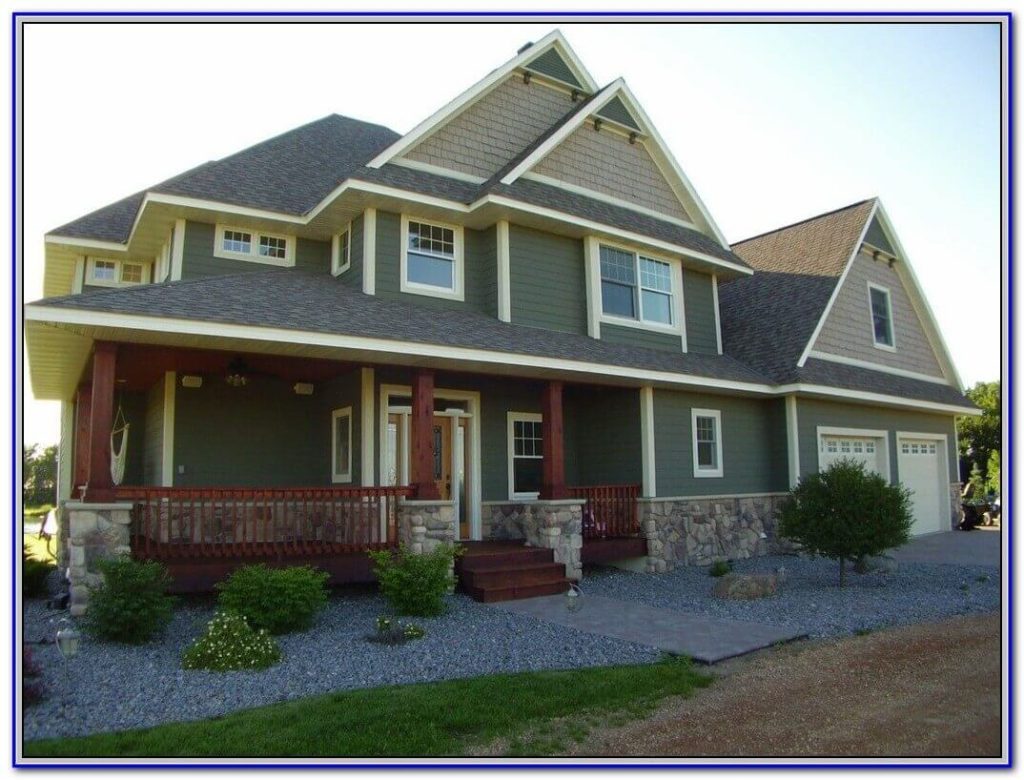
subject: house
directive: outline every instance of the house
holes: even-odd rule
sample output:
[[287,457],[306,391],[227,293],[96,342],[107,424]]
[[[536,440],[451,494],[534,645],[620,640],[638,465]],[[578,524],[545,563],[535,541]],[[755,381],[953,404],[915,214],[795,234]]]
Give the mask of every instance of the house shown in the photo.
[[62,403],[59,491],[68,536],[73,605],[83,610],[96,549],[111,548],[168,561],[181,581],[204,587],[244,559],[315,560],[340,580],[366,576],[364,549],[405,543],[420,552],[446,540],[493,542],[467,586],[478,597],[504,598],[559,590],[588,560],[635,559],[649,571],[764,553],[773,547],[776,503],[799,478],[847,456],[914,490],[914,534],[949,529],[959,510],[955,415],[974,412],[892,223],[876,198],[730,245],[624,80],[599,86],[557,30],[514,56],[405,135],[358,120],[332,115],[220,160],[209,162],[56,229],[46,235],[45,298],[25,306],[25,334],[34,393]]

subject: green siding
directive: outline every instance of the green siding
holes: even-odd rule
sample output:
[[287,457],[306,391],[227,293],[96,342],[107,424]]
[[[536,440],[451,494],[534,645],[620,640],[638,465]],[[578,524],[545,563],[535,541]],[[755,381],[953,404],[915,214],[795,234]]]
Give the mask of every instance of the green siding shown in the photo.
[[680,353],[682,349],[681,337],[676,335],[652,332],[641,329],[602,323],[601,328],[601,339],[610,343],[620,344]]
[[683,270],[684,301],[687,337],[687,348],[689,352],[708,354],[718,354],[717,342],[716,319],[713,285],[713,281],[710,275],[687,269]]
[[513,225],[510,229],[510,278],[512,323],[586,335],[587,331],[586,288],[582,241],[550,234]]
[[362,291],[363,273],[363,243],[364,239],[363,224],[363,217],[359,216],[351,222],[352,233],[350,243],[350,269],[337,278],[344,284]]
[[947,434],[947,443],[950,481],[957,480],[957,456],[953,416],[857,405],[808,399],[798,399],[798,415],[800,466],[801,476],[818,471],[818,455],[817,430],[818,426],[857,428],[887,431],[890,457],[890,478],[894,481],[899,481],[896,441],[896,431]]
[[573,431],[567,424],[565,435],[566,459],[575,461],[575,468],[570,469],[567,462],[567,481],[571,484],[585,485],[608,484],[639,484],[642,480],[640,425],[640,393],[638,389],[587,387],[573,387],[566,390],[564,407],[567,418],[573,417]]
[[[268,264],[215,257],[214,248],[216,233],[215,225],[189,221],[186,226],[182,263],[182,279],[190,279],[211,276],[269,270],[276,267]],[[316,273],[329,273],[331,243],[298,238],[296,245],[296,257],[295,268]]]
[[466,299],[473,307],[490,316],[497,317],[497,233],[496,226],[482,231],[465,229],[465,251]]
[[554,49],[550,49],[528,63],[526,67],[539,73],[547,75],[582,89],[581,85],[561,56]]
[[[784,450],[784,418],[779,414],[777,401],[660,390],[654,390],[654,411],[656,482],[657,494],[663,497],[773,492],[786,490],[785,459],[779,457],[781,439]],[[694,478],[693,473],[691,408],[720,409],[723,441],[723,478]]]
[[315,392],[319,407],[316,413],[316,434],[313,440],[322,460],[322,472],[321,481],[328,483],[332,481],[331,466],[332,442],[332,415],[334,410],[351,406],[352,410],[351,423],[352,431],[351,472],[353,485],[361,485],[361,369],[354,369],[349,373],[317,385]]
[[158,486],[162,484],[163,425],[164,403],[164,379],[162,375],[147,392],[143,426],[144,430],[143,441],[143,473],[142,477],[144,484]]

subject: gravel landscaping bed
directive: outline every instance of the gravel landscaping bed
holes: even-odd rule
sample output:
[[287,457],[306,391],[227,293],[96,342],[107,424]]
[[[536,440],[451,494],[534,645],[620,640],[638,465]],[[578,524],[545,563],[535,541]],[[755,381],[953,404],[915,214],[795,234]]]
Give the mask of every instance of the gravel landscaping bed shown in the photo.
[[786,568],[787,581],[775,596],[751,601],[725,600],[711,595],[716,579],[703,567],[680,567],[671,572],[654,576],[603,567],[588,569],[582,584],[585,594],[601,595],[691,613],[764,623],[802,630],[810,637],[843,636],[866,630],[938,620],[949,616],[998,610],[1000,606],[999,568],[993,567],[899,562],[897,571],[889,574],[854,574],[848,563],[846,587],[838,588],[838,563],[832,560],[791,555],[755,558],[734,562],[735,573],[773,573],[780,565]]
[[26,601],[23,634],[43,668],[48,697],[41,704],[25,709],[24,736],[26,740],[153,726],[165,722],[203,719],[234,711],[333,691],[461,678],[497,673],[655,662],[662,654],[656,649],[585,633],[488,607],[459,594],[448,597],[449,611],[439,618],[408,618],[426,629],[426,637],[395,647],[365,641],[379,615],[389,613],[384,600],[374,593],[336,593],[309,632],[278,637],[284,660],[267,671],[222,673],[181,670],[181,653],[204,629],[214,610],[208,605],[186,604],[178,608],[162,639],[139,647],[102,643],[85,637],[80,653],[72,662],[67,718],[61,716],[62,662],[53,642],[58,621],[68,613],[47,610],[41,601]]

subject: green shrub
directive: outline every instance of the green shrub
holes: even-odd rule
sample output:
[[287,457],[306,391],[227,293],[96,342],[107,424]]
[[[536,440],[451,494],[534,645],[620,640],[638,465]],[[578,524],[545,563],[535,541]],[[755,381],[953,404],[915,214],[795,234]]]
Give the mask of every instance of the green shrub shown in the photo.
[[23,596],[31,598],[41,598],[48,595],[48,577],[56,568],[55,563],[35,558],[28,545],[23,545],[23,569],[22,578]]
[[844,458],[821,472],[802,478],[781,507],[779,534],[798,543],[809,553],[839,560],[840,566],[839,587],[845,584],[845,561],[878,554],[907,543],[912,520],[909,491],[901,485],[891,485],[879,474],[867,471],[862,463]]
[[231,612],[218,612],[208,624],[206,633],[192,644],[183,654],[183,668],[187,670],[200,669],[216,671],[247,670],[265,669],[279,662],[282,656],[278,645],[265,629],[254,630],[242,615]]
[[327,582],[329,575],[308,566],[281,568],[270,568],[263,564],[240,567],[227,580],[215,586],[219,593],[218,603],[223,610],[235,612],[244,616],[252,627],[266,630],[273,635],[308,629],[316,613],[327,604]]
[[732,572],[732,566],[728,561],[722,560],[718,560],[711,565],[708,572],[711,577],[720,577]]
[[422,554],[412,554],[403,545],[396,554],[389,551],[369,552],[374,565],[374,572],[380,584],[381,592],[400,615],[431,616],[440,614],[444,609],[443,597],[453,586],[452,569],[454,559],[462,551],[451,545],[439,545],[433,552]]
[[131,644],[143,644],[169,622],[173,613],[174,599],[165,593],[172,582],[164,566],[154,561],[141,562],[126,558],[102,560],[98,566],[104,578],[104,583],[92,591],[85,621],[86,628],[94,635],[102,639]]

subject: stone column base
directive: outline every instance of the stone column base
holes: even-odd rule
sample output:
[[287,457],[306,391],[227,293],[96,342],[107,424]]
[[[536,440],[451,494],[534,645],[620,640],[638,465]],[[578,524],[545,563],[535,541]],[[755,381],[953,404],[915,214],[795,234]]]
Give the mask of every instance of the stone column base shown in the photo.
[[68,529],[68,558],[67,577],[70,588],[70,610],[72,617],[86,614],[91,590],[103,582],[97,565],[102,560],[130,554],[129,537],[132,503],[112,503],[108,504],[75,502],[67,501],[64,506],[64,515]]
[[581,554],[583,544],[582,531],[582,515],[583,501],[578,499],[542,500],[527,503],[528,510],[523,519],[523,527],[527,545],[553,550],[555,561],[564,565],[567,579],[577,582],[583,578]]
[[[398,542],[411,553],[418,555],[431,553],[443,544],[455,545],[456,531],[456,509],[454,501],[413,500],[406,499],[399,502],[398,515]],[[450,572],[450,590],[455,591],[454,560]]]

